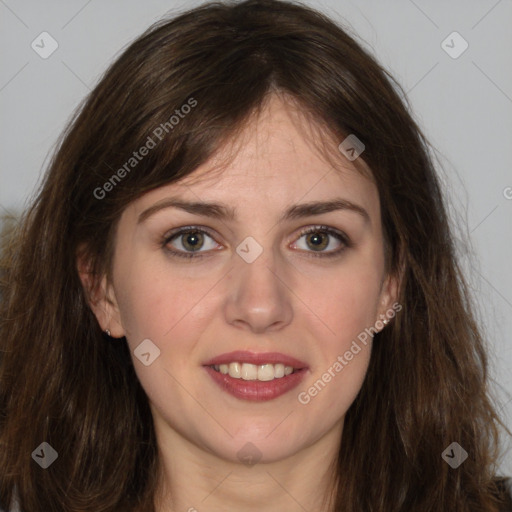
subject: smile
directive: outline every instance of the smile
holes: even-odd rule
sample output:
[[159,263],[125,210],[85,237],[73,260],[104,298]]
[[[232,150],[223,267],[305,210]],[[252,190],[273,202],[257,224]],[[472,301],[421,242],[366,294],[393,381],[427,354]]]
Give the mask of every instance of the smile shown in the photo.
[[308,364],[293,357],[279,353],[257,353],[246,351],[237,351],[223,354],[203,363],[203,367],[222,391],[240,400],[253,401],[266,401],[274,399],[290,391],[299,385],[309,371]]
[[233,378],[238,379],[242,379],[248,381],[252,381],[256,380],[261,381],[270,381],[287,376],[298,370],[292,367],[280,363],[276,364],[269,363],[258,365],[248,363],[232,362],[230,363],[211,366],[214,370],[224,375],[228,375]]

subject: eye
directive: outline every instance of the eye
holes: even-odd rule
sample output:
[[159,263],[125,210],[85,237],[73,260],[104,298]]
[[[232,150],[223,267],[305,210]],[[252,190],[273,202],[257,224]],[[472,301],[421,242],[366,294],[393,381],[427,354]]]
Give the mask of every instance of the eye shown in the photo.
[[[211,234],[203,228],[193,226],[189,226],[175,231],[164,238],[162,244],[173,256],[184,257],[201,257],[204,255],[197,253],[204,252],[216,249],[217,245]],[[200,249],[205,249],[204,251]]]
[[[213,250],[218,250],[219,246],[215,241],[214,237],[207,229],[195,226],[188,226],[183,228],[179,228],[168,234],[163,239],[161,245],[170,255],[179,257],[190,258],[199,258],[206,255],[202,253],[207,253]],[[298,239],[292,246],[308,253],[308,255],[318,257],[333,257],[341,254],[347,247],[351,247],[352,245],[347,235],[342,232],[326,226],[312,226],[302,231]],[[305,244],[298,242],[304,238]]]
[[295,247],[310,253],[311,256],[328,257],[337,256],[348,247],[352,246],[348,236],[342,232],[326,226],[312,226],[302,231],[298,240],[299,241],[304,237],[305,244],[299,244],[297,241],[294,245]]

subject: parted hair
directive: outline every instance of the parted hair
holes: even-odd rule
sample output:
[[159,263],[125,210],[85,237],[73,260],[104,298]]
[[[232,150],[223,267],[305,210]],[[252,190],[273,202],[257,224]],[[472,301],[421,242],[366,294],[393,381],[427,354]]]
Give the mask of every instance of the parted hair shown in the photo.
[[[346,415],[340,450],[332,470],[336,483],[332,511],[355,512],[494,512],[503,509],[496,478],[501,422],[489,397],[486,348],[474,316],[471,298],[456,259],[451,225],[428,144],[412,115],[399,85],[341,24],[301,3],[271,0],[208,3],[157,22],[121,52],[77,110],[58,143],[37,193],[4,244],[0,272],[0,505],[7,507],[16,492],[22,512],[152,512],[158,479],[158,454],[148,399],[137,378],[126,342],[109,339],[102,331],[90,307],[77,268],[78,255],[86,256],[93,281],[111,273],[115,230],[122,211],[144,193],[187,176],[239,133],[272,93],[285,94],[334,141],[353,134],[366,145],[360,158],[368,165],[379,192],[384,235],[389,254],[389,272],[401,274],[398,301],[404,308],[376,338],[363,387]],[[468,451],[468,460],[453,470],[440,455],[454,441]],[[55,462],[44,470],[30,456],[45,441],[59,454]],[[150,138],[156,143],[144,157],[128,164],[134,152]],[[184,105],[194,105],[176,123],[169,120]]]

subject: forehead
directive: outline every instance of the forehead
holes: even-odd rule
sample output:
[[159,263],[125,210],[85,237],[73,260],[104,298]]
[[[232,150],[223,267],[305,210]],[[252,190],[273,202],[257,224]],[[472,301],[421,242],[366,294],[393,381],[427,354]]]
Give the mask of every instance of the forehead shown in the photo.
[[[316,128],[300,111],[276,96],[272,96],[258,116],[251,119],[237,137],[229,141],[208,160],[191,174],[178,182],[161,187],[146,194],[136,201],[135,210],[140,211],[151,203],[172,194],[191,200],[204,200],[220,202],[235,206],[237,211],[252,211],[264,209],[279,209],[288,204],[318,200],[327,200],[340,197],[358,203],[367,210],[370,216],[378,213],[379,205],[378,191],[372,180],[368,178],[369,171],[362,160],[351,162],[340,153],[336,143]],[[330,158],[326,158],[326,151],[330,152]]]

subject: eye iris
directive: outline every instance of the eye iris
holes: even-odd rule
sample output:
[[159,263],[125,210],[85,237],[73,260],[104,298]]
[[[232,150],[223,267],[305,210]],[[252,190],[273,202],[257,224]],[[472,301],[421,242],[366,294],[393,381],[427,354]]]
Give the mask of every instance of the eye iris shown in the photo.
[[[181,235],[183,247],[188,251],[196,252],[201,249],[204,243],[204,234],[199,231],[190,231]],[[316,252],[323,250],[328,246],[328,234],[321,231],[316,231],[306,235],[306,241],[308,246]]]
[[[315,250],[324,249],[328,246],[328,241],[327,237],[325,233],[320,233],[316,232],[318,233],[314,233],[307,235],[306,239],[309,247]],[[310,241],[311,239],[311,243],[314,245],[310,245]],[[323,236],[323,241],[322,239]]]
[[183,236],[183,246],[188,250],[192,250],[192,251],[196,250],[202,246],[204,242],[204,237],[202,233],[195,231],[197,232],[189,232]]

